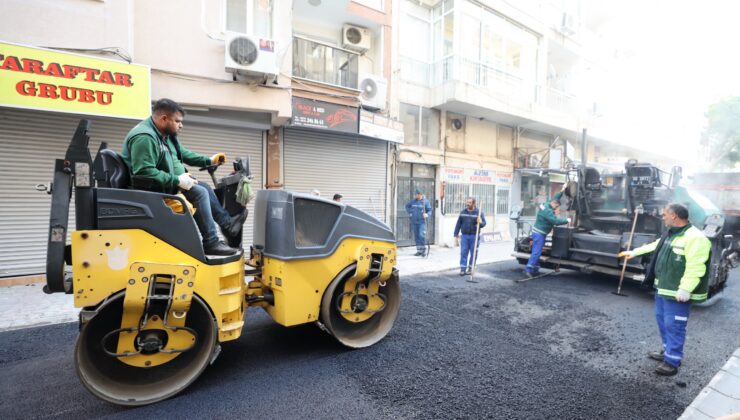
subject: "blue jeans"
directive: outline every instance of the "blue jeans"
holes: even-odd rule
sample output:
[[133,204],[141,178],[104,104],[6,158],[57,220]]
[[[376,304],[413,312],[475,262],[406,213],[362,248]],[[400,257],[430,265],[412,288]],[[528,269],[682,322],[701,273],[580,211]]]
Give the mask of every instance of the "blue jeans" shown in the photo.
[[655,300],[655,311],[656,319],[661,336],[664,350],[664,362],[675,367],[680,367],[683,356],[683,350],[686,334],[686,330],[691,304],[690,302],[678,302],[670,298],[660,297],[656,291]]
[[197,210],[193,216],[203,238],[203,246],[209,246],[218,242],[218,238],[215,223],[225,229],[229,228],[230,222],[230,217],[228,213],[220,204],[213,190],[208,184],[202,183],[194,184],[191,189],[187,191],[183,191],[183,194],[187,199]]
[[[460,266],[461,270],[467,269],[468,267],[472,267],[474,263],[473,256],[475,246],[476,234],[462,234],[460,243],[461,249]],[[478,237],[478,246],[479,248],[480,237]],[[477,253],[474,258],[477,262]]]
[[412,224],[412,228],[415,240],[417,251],[422,252],[426,252],[426,227],[424,223],[419,224],[415,223]]
[[538,273],[540,268],[539,265],[539,259],[541,255],[545,240],[545,237],[546,236],[532,230],[531,237],[533,241],[531,255],[525,268],[526,272],[534,274]]

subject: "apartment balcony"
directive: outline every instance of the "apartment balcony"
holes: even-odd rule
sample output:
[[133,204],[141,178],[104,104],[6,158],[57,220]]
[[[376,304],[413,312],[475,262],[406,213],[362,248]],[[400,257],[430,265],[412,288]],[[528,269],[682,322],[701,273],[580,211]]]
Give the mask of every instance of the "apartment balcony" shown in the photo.
[[336,87],[357,90],[358,86],[359,60],[359,54],[306,38],[294,36],[293,43],[293,77]]
[[581,109],[579,98],[574,95],[557,89],[552,87],[546,87],[544,96],[546,107],[554,111],[560,112],[565,114],[578,116],[584,113],[585,111]]
[[579,98],[566,92],[538,85],[534,81],[534,77],[526,78],[506,71],[491,65],[470,60],[459,54],[454,54],[434,63],[425,63],[401,57],[400,62],[401,78],[405,84],[404,88],[408,92],[410,87],[415,87],[415,91],[422,90],[427,91],[429,100],[423,102],[434,108],[473,117],[482,118],[512,126],[521,126],[545,132],[549,132],[572,137],[579,129]]

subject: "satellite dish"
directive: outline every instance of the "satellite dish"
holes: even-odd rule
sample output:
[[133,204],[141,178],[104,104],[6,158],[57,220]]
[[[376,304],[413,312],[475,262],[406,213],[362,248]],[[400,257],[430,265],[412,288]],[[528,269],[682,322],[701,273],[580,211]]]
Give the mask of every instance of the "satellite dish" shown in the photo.
[[360,85],[361,95],[362,99],[367,100],[372,100],[377,95],[378,91],[378,87],[375,81],[371,78],[365,78]]
[[239,65],[248,66],[254,63],[257,59],[258,53],[258,49],[254,42],[245,37],[238,37],[233,39],[232,39],[228,46],[229,55],[232,60]]

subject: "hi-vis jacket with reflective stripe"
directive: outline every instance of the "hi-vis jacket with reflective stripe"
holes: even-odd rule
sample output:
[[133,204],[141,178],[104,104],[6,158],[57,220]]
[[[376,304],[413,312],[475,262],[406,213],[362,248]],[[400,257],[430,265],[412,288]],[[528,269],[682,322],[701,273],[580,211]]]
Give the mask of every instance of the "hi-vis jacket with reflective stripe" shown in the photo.
[[[662,246],[657,251],[655,266],[655,287],[661,296],[675,298],[678,288],[690,292],[692,301],[706,301],[708,290],[708,274],[707,263],[710,254],[711,244],[702,231],[689,224],[683,227],[670,229],[667,237]],[[642,255],[656,251],[660,239],[635,249],[633,254]]]

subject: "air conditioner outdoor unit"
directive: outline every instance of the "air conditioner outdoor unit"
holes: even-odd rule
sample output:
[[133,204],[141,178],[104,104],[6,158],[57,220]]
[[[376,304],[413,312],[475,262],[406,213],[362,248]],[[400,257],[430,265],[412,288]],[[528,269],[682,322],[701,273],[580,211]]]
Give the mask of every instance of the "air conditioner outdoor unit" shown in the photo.
[[343,48],[362,53],[370,49],[371,47],[371,31],[368,29],[348,24],[344,24],[342,31],[342,44]]
[[230,32],[226,32],[225,49],[225,65],[226,71],[236,73],[255,76],[261,76],[270,75],[274,76],[278,74],[275,43],[273,40],[256,37],[245,34]]
[[363,107],[369,109],[377,110],[386,108],[387,90],[387,80],[381,77],[374,75],[361,75],[359,79],[360,80],[358,88],[361,92],[360,98]]

